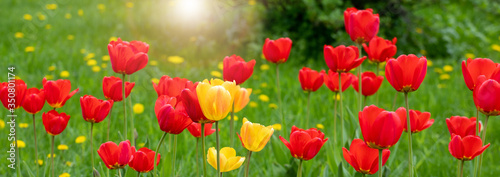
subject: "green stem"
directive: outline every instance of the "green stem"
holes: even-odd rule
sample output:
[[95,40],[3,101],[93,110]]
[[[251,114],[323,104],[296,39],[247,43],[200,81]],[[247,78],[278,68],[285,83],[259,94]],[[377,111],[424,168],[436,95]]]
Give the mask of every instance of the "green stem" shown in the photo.
[[[132,136],[132,143],[135,147],[136,145],[136,139],[134,131],[135,130],[134,121],[134,112],[132,111],[130,111],[131,127],[132,133],[133,131]],[[133,110],[132,101],[130,95],[128,98],[129,109],[132,110]],[[127,75],[128,81],[129,83],[130,81],[130,75]]]
[[[359,111],[362,111],[362,106],[363,108],[362,103],[362,62],[359,66],[358,73],[358,84],[359,88],[358,86],[359,94],[358,92],[359,100]],[[359,58],[363,57],[362,56],[362,48],[361,44],[357,44],[359,51]]]
[[366,177],[366,174],[362,173],[362,177]]
[[[377,71],[376,76],[380,75],[379,74],[380,64],[379,62],[376,62],[376,73]],[[377,91],[375,94],[376,100],[375,104],[378,105],[379,97],[379,95]]]
[[394,97],[393,105],[392,110],[395,110],[396,106],[397,99],[398,93],[397,91]]
[[234,147],[234,108],[235,110],[234,105],[234,101],[233,104],[231,113],[230,128],[230,137],[231,147]]
[[363,102],[363,106],[367,105],[366,104],[367,96],[364,96]]
[[[485,119],[484,128],[482,132],[482,138],[481,138],[483,142],[486,142],[487,126],[488,121],[489,117],[489,115],[486,115]],[[479,160],[478,171],[477,176],[479,177],[481,174],[481,169],[483,157],[484,155],[482,154],[484,154],[483,152],[480,156]]]
[[176,154],[177,139],[177,135],[173,135],[174,137],[173,153],[172,164],[172,176],[174,177],[176,176],[175,171]]
[[140,172],[137,172],[137,177],[140,177]]
[[39,176],[39,169],[38,158],[38,154],[37,147],[38,149],[37,142],[36,128],[35,119],[35,114],[33,114],[33,121],[34,135],[34,139],[35,155],[36,169],[37,173],[37,177]]
[[[157,146],[155,153],[154,162],[153,166],[155,166],[157,161],[157,157],[156,152],[157,154],[160,148],[162,143],[163,143],[165,136],[166,138],[167,133],[165,132],[162,136]],[[157,176],[158,176],[157,172],[157,168],[154,168],[154,175]]]
[[125,85],[125,74],[122,74],[122,99],[123,103],[124,119],[124,133],[123,133],[125,138],[123,139],[126,140],[127,140],[128,135],[127,130],[127,123],[126,102]]
[[379,172],[378,176],[381,177],[383,176],[383,165],[382,158],[383,158],[382,154],[383,150],[381,149],[379,149],[379,170],[378,174]]
[[111,121],[111,117],[112,113],[111,115],[112,108],[111,106],[108,116],[109,114],[108,118],[107,127],[107,140],[105,141],[109,141],[109,137],[110,127]]
[[118,171],[119,177],[122,177],[121,173],[121,169],[118,169]]
[[[476,135],[479,136],[480,136],[479,120],[479,111],[476,107]],[[474,159],[474,171],[473,176],[475,177],[478,173],[479,158],[475,158],[477,159]]]
[[[205,142],[205,123],[201,123],[201,136],[202,150],[203,156],[202,154],[203,170],[203,177],[207,177],[207,171],[206,164],[207,160],[206,159]],[[216,129],[216,132],[218,132],[218,129]]]
[[252,152],[252,151],[249,150],[248,153],[247,159],[245,160],[247,160],[246,164],[245,173],[245,177],[248,177],[249,174],[250,160]]
[[460,169],[460,173],[459,177],[463,177],[463,172],[464,160],[462,160],[461,163]]
[[196,138],[196,161],[195,159],[196,163],[196,168],[197,176],[201,176],[199,174],[199,138]]
[[[17,135],[17,125],[14,124],[14,141],[16,152],[16,162],[17,162],[16,164],[17,172],[16,176],[18,177],[21,176],[20,163],[19,150],[17,140],[18,142]],[[16,119],[13,117],[16,117],[17,115],[15,116],[13,110],[11,113],[12,116],[11,119]]]
[[287,129],[285,120],[283,111],[283,107],[282,102],[280,89],[279,78],[279,64],[276,64],[276,76],[277,92],[279,104],[280,113],[282,125],[283,136],[285,137],[289,137],[287,135]]
[[90,145],[91,151],[92,167],[92,174],[94,169],[95,169],[94,161],[94,157],[93,142],[93,127],[94,123],[91,122],[90,133]]
[[337,92],[335,92],[334,101],[334,125],[333,123],[334,127],[333,125],[334,131],[333,130],[334,135],[334,142],[337,143],[337,123],[336,125],[337,119]]
[[300,160],[298,168],[297,177],[302,177],[302,168],[303,160]]
[[219,122],[217,121],[215,122],[216,128],[216,144],[217,160],[217,175],[221,176],[220,175],[220,150],[219,133],[219,124],[218,126]]
[[310,103],[311,91],[308,91],[307,106],[307,113],[306,120],[306,124],[305,128],[309,128],[309,124],[310,108]]
[[52,135],[51,142],[51,165],[52,177],[55,177],[54,168],[54,141],[55,137],[56,136]]
[[409,153],[408,159],[409,171],[409,175],[410,177],[414,176],[412,174],[413,170],[412,163],[412,141],[411,124],[409,112],[410,112],[408,100],[408,92],[404,92],[406,108],[407,124],[408,143]]
[[[340,108],[339,106],[340,111],[341,129],[341,147],[344,147],[344,126],[343,109],[342,91],[341,74],[341,72],[338,72],[339,79],[338,77],[339,83],[339,90]],[[347,163],[343,157],[342,159],[342,163],[343,165]]]

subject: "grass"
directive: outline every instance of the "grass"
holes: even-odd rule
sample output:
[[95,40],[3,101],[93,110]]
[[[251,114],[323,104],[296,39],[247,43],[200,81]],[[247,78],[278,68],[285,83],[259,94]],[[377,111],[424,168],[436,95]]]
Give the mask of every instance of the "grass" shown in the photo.
[[[55,168],[57,174],[68,173],[74,176],[90,176],[91,171],[89,134],[90,124],[82,119],[78,97],[88,94],[104,99],[102,92],[102,77],[107,76],[120,76],[112,71],[110,62],[101,60],[107,53],[107,44],[112,37],[121,37],[125,40],[141,40],[150,44],[150,62],[146,68],[129,77],[136,85],[131,94],[132,103],[144,104],[144,113],[132,115],[138,135],[136,147],[144,146],[154,150],[162,134],[153,111],[156,95],[150,80],[166,75],[187,78],[193,81],[200,81],[205,78],[211,78],[211,71],[223,72],[216,67],[224,56],[233,54],[212,52],[210,48],[194,44],[201,41],[186,42],[186,48],[180,50],[148,33],[141,33],[142,28],[132,26],[138,20],[146,20],[133,15],[146,13],[151,1],[140,5],[137,1],[131,9],[125,2],[103,2],[104,10],[97,9],[99,1],[79,1],[70,3],[58,2],[56,10],[46,10],[46,4],[57,2],[19,1],[1,1],[0,15],[8,18],[0,21],[1,33],[0,53],[3,57],[2,69],[12,65],[16,67],[16,75],[23,79],[29,87],[42,87],[41,81],[44,76],[54,79],[68,79],[72,81],[72,90],[80,87],[80,92],[73,96],[60,110],[72,116],[65,131],[55,138],[56,145],[65,144],[70,148],[66,151],[56,150]],[[420,176],[452,176],[457,174],[459,161],[453,158],[447,150],[450,137],[444,120],[454,115],[476,116],[471,93],[464,84],[459,61],[427,58],[433,62],[421,87],[409,95],[410,108],[430,112],[436,121],[430,128],[413,136],[413,144],[416,173]],[[333,93],[324,87],[311,95],[311,106],[310,125],[322,124],[325,128],[321,129],[329,140],[314,159],[304,162],[304,176],[337,176],[339,170],[347,175],[356,175],[351,166],[341,169],[338,165],[341,160],[341,146],[333,141],[333,127],[340,125],[333,125]],[[261,58],[260,46],[249,46],[240,55],[247,60],[254,58],[258,61],[253,75],[243,86],[254,89],[251,99],[257,107],[248,106],[235,115],[239,117],[234,126],[239,133],[242,117],[247,117],[250,121],[267,125],[281,123],[278,109],[273,109],[269,105],[278,103],[275,86],[274,66]],[[301,123],[306,115],[307,94],[301,90],[298,80],[298,70],[305,65],[314,69],[327,69],[322,59],[304,61],[305,56],[298,56],[293,53],[293,46],[289,62],[280,65],[280,81],[288,132],[293,124],[305,129]],[[299,162],[292,158],[289,151],[279,139],[280,131],[276,131],[271,140],[262,151],[252,154],[250,176],[294,176]],[[28,123],[28,128],[19,128],[18,137],[27,144],[20,152],[22,176],[31,176],[35,173],[33,135],[31,117],[21,109],[17,109],[17,123]],[[178,135],[177,166],[178,176],[195,176],[197,170],[194,147],[196,140],[186,131]],[[500,125],[493,117],[490,122],[487,142],[492,144],[485,154],[482,170],[483,176],[491,176],[500,174],[494,157],[500,156],[498,137],[499,133],[493,128]],[[407,172],[407,140],[404,134],[398,144],[391,148],[391,155],[385,166],[391,176],[405,176]],[[344,96],[347,141],[361,137],[357,117],[357,105],[355,91],[349,87]],[[41,176],[48,176],[50,160],[47,156],[50,152],[50,136],[45,133],[39,112],[36,118],[39,159],[44,161],[40,168]],[[111,140],[117,143],[122,140],[122,129],[123,109],[119,103],[108,117],[112,119]],[[160,151],[162,157],[159,170],[164,177],[171,173],[171,143],[174,138],[168,135]],[[395,90],[385,80],[379,92],[379,107],[392,111]],[[106,141],[106,120],[94,126],[94,150]],[[220,121],[221,147],[229,146],[229,121]],[[14,174],[14,170],[7,168],[7,153],[0,153],[0,174]],[[106,170],[96,152],[96,167],[102,176],[106,176]],[[180,64],[169,63],[167,57],[180,54],[185,60]],[[7,145],[8,124],[0,130],[2,137],[0,143]],[[466,175],[472,176],[473,162],[466,162],[464,171]],[[237,142],[235,147],[238,156],[245,156],[247,151]],[[434,70],[445,65],[453,66],[453,71],[439,73]],[[101,69],[96,73],[87,64],[92,58]],[[243,176],[243,167],[224,175],[227,176]],[[403,94],[399,92],[395,109],[404,105]],[[215,146],[215,136],[207,136],[207,148]],[[83,144],[75,144],[75,138],[82,135],[88,138]],[[375,70],[374,66],[365,61],[363,70]],[[135,176],[136,172],[127,167],[125,176]],[[270,100],[266,102],[258,99],[261,94],[269,96]],[[449,74],[450,79],[440,80],[441,73]],[[375,97],[368,97],[367,105],[375,103]],[[30,14],[33,20],[23,20],[23,14]],[[215,169],[207,166],[210,176],[215,175]],[[15,32],[23,32],[23,38],[15,38]],[[61,71],[69,71],[69,77],[61,77]],[[34,52],[24,52],[29,45],[34,47]],[[260,69],[262,65],[270,65],[270,70]],[[46,105],[41,112],[46,112],[51,109]],[[6,109],[1,109],[0,114],[7,115]],[[406,53],[404,49],[399,49],[400,54]],[[117,171],[110,171],[111,176],[115,175]],[[74,36],[72,40],[67,39],[69,35]],[[45,19],[41,20],[39,15],[44,15]],[[55,66],[54,70],[49,70],[50,66]],[[78,10],[84,12],[80,17]],[[223,51],[223,45],[217,51]]]

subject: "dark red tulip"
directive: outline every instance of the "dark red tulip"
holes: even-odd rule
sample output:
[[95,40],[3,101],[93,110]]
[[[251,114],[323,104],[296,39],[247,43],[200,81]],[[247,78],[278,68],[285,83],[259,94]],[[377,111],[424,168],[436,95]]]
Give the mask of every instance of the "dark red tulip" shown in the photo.
[[101,145],[97,151],[97,152],[101,158],[106,167],[110,169],[117,169],[124,168],[129,162],[131,158],[132,154],[134,154],[136,150],[134,146],[131,146],[131,144],[129,140],[125,140],[127,141],[122,141],[118,146],[116,143],[109,141],[105,143],[101,144]]
[[314,92],[318,90],[323,84],[324,80],[324,75],[326,75],[324,70],[322,70],[319,72],[311,69],[307,67],[303,67],[299,72],[299,81],[301,84],[302,89],[305,91],[310,91]]
[[193,83],[187,79],[178,77],[172,78],[166,75],[165,75],[160,78],[160,79],[158,84],[157,84],[153,82],[153,86],[157,93],[159,97],[163,95],[166,95],[170,97],[174,97],[179,98],[182,90],[186,88],[193,90],[196,88],[197,83]]
[[116,73],[129,75],[134,73],[139,70],[143,69],[147,65],[148,57],[147,53],[149,49],[149,45],[143,42],[139,41],[130,41],[132,42],[122,41],[119,37],[117,41],[111,41],[108,45],[108,50],[113,71]]
[[98,123],[104,120],[107,116],[112,108],[113,102],[112,100],[107,101],[98,99],[90,95],[84,95],[84,96],[80,98],[80,102],[83,116],[83,119],[88,122],[94,123]]
[[399,116],[394,112],[389,112],[385,110],[374,105],[366,106],[363,110],[359,112],[359,121],[361,130],[364,140],[369,147],[376,149],[387,149],[391,147],[397,143],[403,131],[403,127],[400,120]]
[[[411,110],[410,108],[410,115],[411,133],[417,133],[422,131],[428,128],[434,123],[434,119],[430,119],[431,114],[428,112],[421,112],[417,110]],[[400,119],[403,127],[403,131],[407,132],[407,115],[405,107],[401,107],[396,110],[396,112]]]
[[[468,118],[463,116],[450,116],[452,117],[446,119],[447,126],[450,133],[450,135],[459,135],[463,137],[470,135],[476,135],[476,124],[477,122],[475,117]],[[479,130],[481,130],[481,124],[479,124]]]
[[[329,73],[324,75],[324,84],[333,92],[339,92],[339,82],[338,72],[335,72],[331,70],[330,70],[327,72]],[[341,77],[342,91],[343,92],[351,85],[352,79],[354,75],[350,73],[341,73]]]
[[500,84],[497,80],[491,79],[486,80],[486,76],[482,75],[477,78],[476,87],[474,88],[473,95],[474,102],[476,106],[477,109],[484,114],[490,116],[495,116],[500,115]]
[[419,87],[424,79],[427,71],[427,61],[426,57],[422,56],[420,58],[412,54],[408,55],[401,55],[396,59],[392,59],[388,60],[385,71],[385,75],[388,81],[393,87],[396,90],[400,92],[407,92],[405,93],[416,91]]
[[[384,77],[382,76],[377,76],[375,73],[371,72],[367,71],[369,72],[363,72],[362,75],[362,95],[366,96],[370,96],[376,93],[380,87],[384,79]],[[353,78],[352,82],[353,88],[357,91],[355,92],[359,92],[359,89],[358,84],[359,86],[358,77],[354,75],[352,76]]]
[[[165,102],[165,104],[158,109],[157,114],[157,119],[161,130],[167,133],[174,134],[179,134],[193,122],[190,118],[186,112],[186,111],[182,102],[177,102],[176,105],[171,105],[171,103],[169,102]],[[162,99],[161,97],[158,99]]]
[[66,127],[70,118],[70,116],[65,113],[59,113],[55,110],[51,110],[51,111],[42,114],[42,119],[45,129],[47,133],[54,136],[60,134]]
[[203,113],[197,96],[196,89],[190,90],[192,89],[185,89],[181,92],[181,96],[183,104],[187,113],[193,122],[202,123],[211,123],[212,121],[207,119]]
[[[197,138],[200,138],[201,136],[201,125],[200,123],[192,122],[187,128],[191,135]],[[206,123],[204,128],[204,135],[207,136],[212,134],[217,130],[213,129],[212,128],[212,123]]]
[[31,88],[26,91],[26,93],[22,106],[26,112],[27,112],[31,114],[35,114],[39,112],[43,107],[45,103],[45,93],[43,89],[33,88]]
[[451,142],[449,144],[449,151],[453,157],[457,158],[459,160],[467,161],[472,160],[477,156],[481,155],[490,145],[489,142],[487,145],[483,146],[483,144],[482,140],[478,136],[470,135],[463,137],[463,138],[459,135],[454,135],[452,138]]
[[359,44],[367,42],[371,40],[378,33],[380,20],[378,14],[373,14],[373,9],[360,10],[353,7],[349,8],[344,11],[344,19],[346,32],[351,36],[351,40]]
[[[371,175],[376,173],[379,169],[379,150],[368,147],[364,141],[360,139],[354,139],[351,143],[350,147],[350,151],[343,147],[343,156],[346,161],[358,172],[364,174],[369,174]],[[390,151],[388,149],[384,149],[382,153],[382,162],[384,166],[390,155]]]
[[470,59],[470,58],[465,61],[462,61],[462,72],[464,79],[465,82],[468,88],[472,91],[473,91],[476,85],[477,78],[478,76],[483,75],[488,79],[489,79],[497,67],[499,63],[495,63],[491,60],[487,58],[482,58]]
[[[105,98],[109,100],[113,100],[114,102],[118,102],[123,100],[122,84],[122,80],[117,77],[111,76],[109,77],[104,77],[103,80],[103,91]],[[135,85],[135,83],[125,82],[125,97],[127,98],[130,94],[131,91]]]
[[362,64],[362,63],[366,58],[366,56],[361,58],[359,58],[359,51],[357,47],[355,46],[349,46],[347,47],[343,45],[338,46],[335,48],[329,45],[325,45],[324,48],[324,55],[325,61],[330,70],[331,70],[335,72],[348,72]]
[[268,37],[265,41],[263,48],[263,54],[268,61],[273,63],[277,63],[277,64],[286,62],[288,59],[292,45],[292,40],[288,38],[280,38],[276,40],[270,40]]
[[[144,147],[139,149],[139,150],[132,154],[132,156],[128,164],[131,168],[138,172],[145,173],[146,173],[154,169],[155,153],[155,152],[145,147]],[[156,153],[157,158],[156,166],[159,164],[161,157],[159,153]]]
[[249,62],[245,62],[245,60],[239,56],[235,55],[231,55],[233,56],[226,56],[223,61],[223,79],[226,81],[235,81],[237,85],[239,85],[243,83],[253,74],[254,66],[256,62],[255,60],[250,60]]
[[[23,80],[19,79],[13,79],[15,80],[11,80],[11,82],[4,82],[0,83],[0,99],[5,108],[10,109],[16,109],[22,106],[23,100],[24,102],[26,92],[27,90],[27,86]],[[15,90],[14,92],[10,93],[8,89]]]
[[391,58],[396,54],[397,50],[396,44],[397,40],[397,38],[393,38],[392,41],[383,39],[383,38],[375,36],[375,37],[371,39],[368,47],[367,45],[363,43],[362,45],[368,56],[368,59],[373,62],[378,63],[384,62]]
[[303,160],[309,160],[315,157],[323,145],[329,138],[324,139],[324,134],[319,130],[315,128],[311,128],[307,130],[300,129],[293,125],[291,132],[290,138],[290,142],[280,136],[281,141],[283,142],[290,151],[291,155],[295,158]]
[[45,77],[42,82],[43,84],[43,88],[45,92],[45,97],[49,105],[54,108],[61,108],[66,102],[66,101],[79,91],[79,89],[78,88],[72,91],[71,90],[71,84],[70,80],[66,80],[60,79],[56,81],[48,81]]

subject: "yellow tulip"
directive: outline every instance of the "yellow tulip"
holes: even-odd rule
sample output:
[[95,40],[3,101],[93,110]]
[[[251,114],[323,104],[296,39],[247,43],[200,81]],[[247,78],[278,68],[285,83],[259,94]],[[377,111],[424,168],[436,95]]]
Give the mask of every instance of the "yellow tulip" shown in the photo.
[[240,88],[236,93],[234,100],[234,111],[235,113],[240,111],[241,110],[249,103],[250,99],[251,98],[249,98],[252,92],[252,89],[250,88],[248,89],[244,88]]
[[203,82],[203,83],[207,83],[211,85],[212,86],[222,86],[227,90],[228,90],[232,98],[231,101],[233,101],[236,96],[237,92],[240,90],[240,86],[236,85],[236,84],[233,80],[233,82],[228,81],[224,81],[220,79],[211,79],[209,82],[206,78]]
[[253,123],[249,121],[245,118],[243,118],[243,124],[240,131],[241,134],[237,134],[242,142],[243,146],[247,149],[254,152],[257,152],[262,150],[270,139],[274,131],[273,127],[271,126],[264,126],[257,123]]
[[[245,157],[237,156],[236,157],[236,153],[234,149],[230,147],[225,147],[220,150],[220,164],[221,172],[226,172],[234,170],[238,168],[242,165],[245,160]],[[214,147],[210,147],[208,151],[207,158],[208,163],[214,168],[217,169],[217,162],[216,158],[217,154],[216,150]]]
[[201,108],[203,113],[207,119],[214,121],[218,121],[226,117],[232,108],[233,99],[231,95],[230,88],[234,94],[235,86],[235,82],[219,82],[222,80],[216,79],[209,82],[205,80],[197,86],[196,90]]

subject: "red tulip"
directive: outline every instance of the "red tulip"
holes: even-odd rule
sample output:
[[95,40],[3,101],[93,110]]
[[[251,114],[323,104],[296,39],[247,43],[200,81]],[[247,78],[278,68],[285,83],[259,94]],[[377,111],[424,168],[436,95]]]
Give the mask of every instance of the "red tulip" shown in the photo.
[[[466,117],[460,116],[450,116],[452,117],[446,119],[447,126],[450,133],[450,135],[455,135],[453,134],[463,137],[470,135],[476,135],[476,124],[477,122],[475,117],[471,117],[470,119]],[[479,130],[481,130],[481,124],[479,124]]]
[[163,96],[158,97],[155,103],[154,112],[155,110],[155,115],[158,116],[158,114],[161,108],[166,105],[168,104],[173,106],[177,105],[177,99],[174,97],[170,97],[166,95],[161,95]]
[[[417,133],[422,131],[428,128],[434,123],[434,119],[430,119],[431,114],[428,112],[421,112],[417,110],[411,110],[410,108],[410,115],[411,133]],[[403,127],[403,131],[407,132],[407,113],[405,107],[401,107],[396,110],[396,112],[400,119]]]
[[246,62],[241,57],[236,55],[231,55],[233,56],[226,56],[223,61],[223,79],[226,81],[235,81],[237,85],[239,85],[243,83],[253,74],[254,66],[256,62],[257,61],[253,60]]
[[307,67],[303,67],[299,72],[299,81],[301,84],[302,89],[305,91],[310,91],[314,92],[318,90],[323,84],[324,79],[325,71],[323,70],[319,72],[311,69]]
[[387,149],[391,147],[398,142],[403,131],[403,127],[400,120],[399,116],[394,112],[389,112],[385,110],[374,105],[366,106],[363,110],[359,112],[359,121],[362,134],[367,145],[372,148],[377,149]]
[[179,134],[192,123],[192,121],[186,112],[182,102],[177,102],[177,104],[176,105],[172,105],[168,103],[165,103],[165,105],[161,106],[157,112],[157,119],[161,130],[167,133],[175,134]]
[[207,119],[203,113],[197,96],[196,89],[190,90],[192,89],[185,89],[181,92],[181,96],[183,104],[185,108],[186,113],[187,113],[193,122],[200,123],[209,123],[213,121]]
[[500,84],[497,80],[491,79],[486,80],[486,76],[482,75],[477,78],[476,87],[474,88],[473,95],[474,102],[478,110],[484,114],[490,116],[495,116],[500,115]]
[[378,14],[374,14],[372,9],[361,10],[357,10],[356,8],[352,7],[348,8],[344,11],[344,19],[346,31],[350,36],[351,40],[359,44],[364,43],[370,41],[374,37],[375,37],[378,32],[379,28],[379,22],[380,22]]
[[[104,77],[103,80],[103,91],[105,98],[109,100],[113,100],[114,102],[118,102],[123,100],[122,91],[122,80],[117,77],[111,76],[109,77]],[[135,83],[125,82],[125,93],[126,93],[125,97],[127,98],[130,94],[131,91],[135,85]]]
[[359,58],[359,51],[357,47],[355,46],[349,46],[347,47],[343,45],[338,46],[335,48],[329,45],[325,45],[324,48],[324,55],[325,61],[330,70],[334,71],[335,72],[348,72],[354,68],[355,68],[362,64],[362,63],[366,58],[366,56],[361,58]]
[[108,50],[112,67],[114,72],[121,74],[125,74],[129,75],[134,73],[139,70],[143,69],[147,65],[148,57],[147,53],[149,49],[149,44],[139,41],[130,41],[132,42],[122,41],[119,37],[117,41],[111,41],[108,45]]
[[131,146],[131,144],[129,140],[125,140],[127,141],[123,141],[118,145],[113,142],[109,141],[105,143],[102,144],[97,151],[97,152],[101,158],[106,167],[110,169],[117,169],[124,168],[129,162],[131,158],[132,154],[134,154],[136,151],[134,146]]
[[[201,125],[200,123],[192,122],[187,128],[191,135],[197,138],[201,137]],[[206,123],[204,129],[205,132],[204,135],[207,136],[212,134],[217,130],[213,129],[212,128],[212,123]]]
[[72,91],[71,90],[71,82],[70,80],[66,80],[60,79],[56,81],[48,81],[45,77],[42,82],[45,93],[45,97],[49,105],[54,108],[61,108],[66,102],[66,101],[79,91],[79,89],[78,88]]
[[10,82],[4,82],[0,83],[0,99],[5,108],[10,109],[16,109],[22,106],[23,101],[24,101],[27,88],[27,86],[23,80],[19,79],[13,79],[15,80],[10,80]]
[[473,91],[476,85],[477,79],[478,76],[483,75],[488,79],[489,79],[497,67],[499,63],[495,63],[491,60],[487,58],[482,58],[470,59],[470,58],[465,61],[462,61],[462,72],[464,79],[465,82],[468,88],[472,91]]
[[268,37],[265,41],[263,48],[263,54],[267,60],[273,63],[277,63],[277,64],[286,62],[288,59],[292,45],[292,41],[288,38],[280,38],[276,40],[270,40]]
[[402,92],[412,92],[417,90],[425,77],[427,70],[427,60],[424,56],[420,57],[420,58],[412,54],[408,55],[401,55],[396,59],[392,59],[388,60],[385,71],[385,75],[388,81],[397,91]]
[[70,118],[70,116],[64,113],[59,113],[54,110],[52,110],[47,113],[44,112],[42,115],[42,119],[45,129],[47,133],[54,136],[60,134],[66,127]]
[[290,142],[280,136],[281,141],[283,142],[290,151],[292,156],[295,158],[303,160],[309,160],[315,157],[323,145],[329,138],[324,139],[324,133],[317,129],[313,128],[306,130],[300,129],[293,125],[291,132],[290,138]]
[[[384,79],[384,77],[382,76],[377,76],[375,73],[371,72],[367,71],[369,72],[363,72],[362,75],[362,95],[366,96],[370,96],[376,93],[380,87]],[[355,92],[359,92],[358,84],[359,86],[358,77],[354,75],[352,76],[353,78],[352,82],[353,88],[357,91]]]
[[[354,139],[351,143],[350,147],[350,151],[343,147],[343,156],[346,161],[358,172],[365,174],[369,174],[371,175],[376,173],[379,169],[379,150],[368,147],[364,141],[360,139]],[[390,151],[388,149],[384,149],[382,153],[382,162],[384,166],[390,155]]]
[[[132,156],[128,164],[131,168],[138,172],[145,173],[146,173],[154,169],[155,153],[155,152],[145,147],[144,147],[139,149],[139,150],[132,154]],[[156,166],[159,164],[161,157],[159,153],[157,153],[157,159]]]
[[22,106],[26,112],[27,112],[31,114],[35,114],[39,112],[43,107],[45,103],[45,93],[43,89],[33,88],[31,88],[26,91],[26,93]]
[[490,145],[489,143],[483,147],[483,143],[481,139],[477,136],[470,135],[466,136],[463,138],[459,135],[454,135],[450,143],[449,144],[449,151],[453,157],[457,158],[458,160],[462,160],[467,161],[472,160],[477,156],[481,155]]
[[[338,79],[339,81],[338,73],[331,70],[329,70],[327,76],[325,73],[324,78],[324,84],[333,92],[339,92],[339,84]],[[343,92],[351,85],[353,74],[349,73],[341,73],[342,91]]]
[[397,38],[393,38],[392,41],[383,39],[383,38],[375,36],[375,37],[371,39],[368,46],[364,43],[362,44],[368,56],[368,59],[373,62],[378,63],[384,62],[391,58],[396,54],[397,50],[396,44],[397,40]]
[[94,123],[98,123],[104,120],[109,113],[111,109],[113,104],[113,100],[106,101],[98,99],[90,95],[84,95],[84,96],[80,98],[80,102],[83,116],[83,119],[88,122]]
[[160,80],[158,84],[157,84],[153,82],[153,86],[157,93],[159,97],[163,95],[166,95],[170,97],[174,97],[179,98],[182,90],[186,88],[193,90],[196,88],[197,83],[193,83],[187,79],[178,77],[172,78],[166,75],[165,75],[160,78]]

